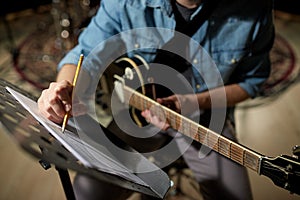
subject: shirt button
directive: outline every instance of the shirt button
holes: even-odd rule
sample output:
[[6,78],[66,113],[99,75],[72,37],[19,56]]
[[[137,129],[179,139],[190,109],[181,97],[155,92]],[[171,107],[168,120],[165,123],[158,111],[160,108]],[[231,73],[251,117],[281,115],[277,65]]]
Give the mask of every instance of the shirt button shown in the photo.
[[231,63],[233,64],[237,63],[237,59],[233,58],[232,60],[231,58]]
[[200,89],[201,87],[200,83],[199,85],[198,83],[196,86],[197,89]]
[[135,48],[139,48],[141,46],[137,43],[135,43],[134,46]]
[[193,61],[194,64],[197,64],[198,62],[197,58],[196,60],[195,58]]

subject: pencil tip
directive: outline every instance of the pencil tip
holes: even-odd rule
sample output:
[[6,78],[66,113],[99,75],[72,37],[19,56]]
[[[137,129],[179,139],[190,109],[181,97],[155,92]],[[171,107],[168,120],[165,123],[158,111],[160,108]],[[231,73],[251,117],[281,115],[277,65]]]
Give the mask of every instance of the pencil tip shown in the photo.
[[65,130],[65,126],[63,125],[61,130],[62,132],[63,134]]

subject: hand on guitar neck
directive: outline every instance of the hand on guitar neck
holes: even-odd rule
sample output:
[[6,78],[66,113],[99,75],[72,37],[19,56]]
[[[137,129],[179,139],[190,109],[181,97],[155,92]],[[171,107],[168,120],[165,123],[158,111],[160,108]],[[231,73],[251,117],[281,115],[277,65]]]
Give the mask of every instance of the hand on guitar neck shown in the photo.
[[[182,108],[185,108],[185,113],[189,114],[193,112],[194,110],[194,106],[189,106],[192,105],[198,105],[197,95],[193,94],[188,94],[184,95],[176,94],[177,95],[173,95],[163,98],[157,98],[156,101],[160,104],[168,108],[169,108],[178,113],[181,113]],[[162,130],[166,131],[170,126],[169,122],[165,119],[161,119],[152,112],[151,113],[151,108],[145,110],[141,112],[141,114],[146,120],[148,122],[154,125]]]

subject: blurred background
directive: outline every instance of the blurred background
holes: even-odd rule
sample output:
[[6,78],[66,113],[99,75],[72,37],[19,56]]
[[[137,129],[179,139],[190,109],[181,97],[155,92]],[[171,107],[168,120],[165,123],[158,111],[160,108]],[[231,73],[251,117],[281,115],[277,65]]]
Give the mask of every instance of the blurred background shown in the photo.
[[[88,23],[99,7],[99,0],[33,0],[23,1],[11,0],[0,3],[0,78],[10,82],[25,90],[34,96],[39,96],[43,88],[47,87],[50,82],[55,80],[56,65],[64,54],[74,46],[80,33]],[[271,77],[264,86],[259,98],[247,101],[237,106],[236,115],[238,136],[240,143],[260,153],[270,156],[277,156],[283,154],[291,155],[293,146],[300,145],[300,86],[299,82],[300,54],[300,9],[297,0],[274,0],[274,17],[276,29],[276,39],[271,53],[272,67]],[[20,149],[4,130],[0,129],[0,200],[28,199],[66,199],[57,173],[55,169],[44,170],[35,158]],[[290,194],[286,191],[274,185],[269,179],[249,171],[253,193],[255,200],[266,199],[299,199],[300,196]],[[107,109],[102,102],[98,102],[101,110]]]

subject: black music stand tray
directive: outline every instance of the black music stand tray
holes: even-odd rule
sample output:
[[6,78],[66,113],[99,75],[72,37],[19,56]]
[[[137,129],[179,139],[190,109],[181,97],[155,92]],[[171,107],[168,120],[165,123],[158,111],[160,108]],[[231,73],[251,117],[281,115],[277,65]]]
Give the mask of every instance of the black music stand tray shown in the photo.
[[116,175],[95,169],[86,167],[76,159],[76,157],[71,153],[42,126],[5,88],[7,86],[32,99],[35,100],[37,99],[34,97],[10,83],[0,79],[0,121],[4,130],[28,153],[38,158],[40,163],[44,169],[50,168],[52,163],[58,171],[63,188],[67,199],[71,200],[75,199],[75,197],[70,178],[68,173],[68,169],[84,174],[88,175],[99,180],[109,183],[134,191],[146,194],[163,199],[170,187],[170,181],[167,175],[160,169],[156,171],[139,174],[133,174],[143,180],[148,185],[142,185]]

